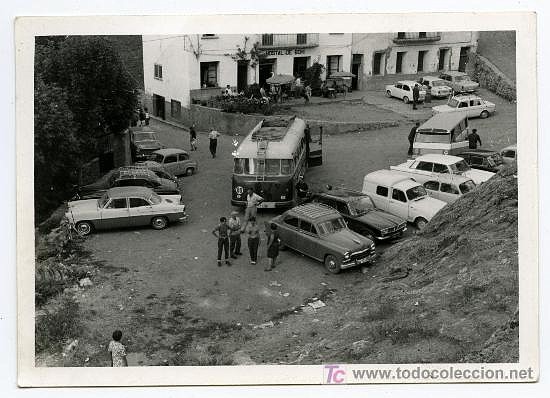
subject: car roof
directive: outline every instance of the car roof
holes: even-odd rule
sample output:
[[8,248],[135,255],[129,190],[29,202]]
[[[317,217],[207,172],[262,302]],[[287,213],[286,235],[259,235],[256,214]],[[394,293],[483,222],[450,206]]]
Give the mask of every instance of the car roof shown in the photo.
[[364,177],[365,180],[369,180],[374,183],[380,184],[386,186],[393,186],[398,183],[403,181],[412,180],[411,178],[392,170],[377,170],[379,171],[372,172],[368,174]]
[[397,83],[411,85],[419,84],[418,82],[410,80],[403,80],[401,81],[397,81]]
[[154,135],[158,134],[154,131],[148,130],[136,130],[132,131],[132,134],[147,133],[152,134],[156,134]]
[[157,180],[158,178],[155,173],[151,170],[147,168],[143,167],[124,166],[119,168],[118,175],[117,179],[129,179],[146,178],[150,179]]
[[463,158],[456,156],[451,155],[435,154],[427,154],[419,156],[415,159],[415,161],[419,161],[436,162],[447,165],[455,164],[456,163],[463,160]]
[[438,113],[434,115],[420,126],[418,127],[417,131],[420,132],[427,130],[429,131],[436,130],[452,129],[464,119],[467,117],[461,112],[444,112],[442,113]]
[[510,145],[502,149],[501,151],[508,150],[517,150],[517,144],[513,144],[511,145]]
[[442,72],[441,75],[457,76],[461,76],[468,75],[465,72],[453,71],[445,71],[447,72]]
[[423,76],[422,80],[444,80],[442,79],[441,78],[436,76],[431,76],[431,75],[429,76]]
[[314,221],[319,221],[325,219],[330,219],[335,217],[333,216],[340,216],[340,213],[331,207],[322,204],[314,203],[310,203],[302,205],[292,208],[288,213],[293,213],[304,218],[307,218]]
[[140,197],[146,199],[150,197],[154,192],[150,188],[137,186],[130,187],[115,187],[110,189],[106,191],[108,196],[111,198]]
[[461,94],[459,95],[452,96],[458,100],[475,99],[480,99],[481,101],[481,97],[477,96],[479,95],[471,94]]
[[341,200],[347,202],[353,201],[361,197],[369,197],[368,195],[361,192],[345,189],[337,189],[318,193],[317,196],[320,196],[336,198]]
[[157,153],[162,155],[164,156],[176,154],[180,154],[185,153],[183,154],[188,154],[188,152],[182,149],[176,148],[164,148],[155,151],[152,153]]

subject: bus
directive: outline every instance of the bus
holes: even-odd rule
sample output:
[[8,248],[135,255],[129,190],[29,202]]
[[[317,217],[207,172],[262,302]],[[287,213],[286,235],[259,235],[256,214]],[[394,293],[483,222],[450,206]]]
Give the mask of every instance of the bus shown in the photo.
[[435,153],[449,155],[454,155],[459,153],[468,148],[468,136],[469,132],[468,123],[468,118],[462,114],[450,112],[448,113],[440,113],[436,114],[417,128],[413,146],[413,158],[422,155],[430,153]]
[[304,120],[294,117],[282,118],[264,119],[256,125],[233,153],[234,163],[232,178],[232,192],[231,203],[235,206],[246,206],[246,197],[248,188],[252,188],[254,192],[263,197],[264,201],[257,207],[262,208],[270,208],[291,207],[297,204],[296,184],[300,176],[304,175],[307,168],[322,165],[322,128],[317,141],[313,140]]

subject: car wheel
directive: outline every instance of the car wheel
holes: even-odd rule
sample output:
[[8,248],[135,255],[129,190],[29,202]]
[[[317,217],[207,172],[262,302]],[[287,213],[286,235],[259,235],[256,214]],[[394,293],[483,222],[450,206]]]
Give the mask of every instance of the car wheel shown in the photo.
[[326,269],[331,273],[336,274],[340,272],[340,265],[338,261],[334,255],[327,255],[324,262]]
[[191,168],[187,168],[185,174],[187,175],[185,176],[189,176],[193,175],[194,171],[194,169],[190,167]]
[[151,221],[151,225],[153,229],[160,230],[166,228],[168,224],[168,219],[167,221],[166,217],[158,216],[156,217],[154,217]]
[[418,217],[415,223],[417,228],[421,231],[425,228],[428,223],[429,222],[425,219],[421,217]]
[[90,222],[84,221],[80,222],[78,222],[75,227],[76,230],[80,236],[86,236],[90,234],[93,230],[93,226]]
[[404,96],[403,99],[404,103],[407,104],[409,103],[409,98],[406,96]]
[[386,92],[387,97],[391,97],[392,95],[391,96],[391,92],[392,91],[388,90]]
[[481,118],[488,118],[489,116],[489,112],[485,110],[481,112],[480,117]]

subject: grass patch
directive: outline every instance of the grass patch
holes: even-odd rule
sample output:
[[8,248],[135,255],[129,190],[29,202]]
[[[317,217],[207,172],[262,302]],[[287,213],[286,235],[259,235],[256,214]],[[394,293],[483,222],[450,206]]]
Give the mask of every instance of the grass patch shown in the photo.
[[36,351],[39,352],[49,349],[58,349],[68,340],[77,336],[81,333],[82,326],[79,320],[79,308],[78,303],[68,296],[60,296],[57,300],[53,298],[52,303],[53,310],[47,310],[45,315],[36,318],[35,327],[35,341]]
[[361,316],[361,321],[368,322],[376,321],[381,320],[392,318],[397,311],[394,303],[390,302],[385,302],[379,306],[370,310],[369,312]]

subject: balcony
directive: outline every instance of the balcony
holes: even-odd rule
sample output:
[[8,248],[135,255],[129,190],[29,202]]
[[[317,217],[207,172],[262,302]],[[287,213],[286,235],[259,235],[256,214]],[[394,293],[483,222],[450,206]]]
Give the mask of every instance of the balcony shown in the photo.
[[397,44],[417,44],[435,42],[441,40],[441,36],[440,32],[398,32],[394,38],[393,37],[393,42]]
[[319,33],[304,33],[302,34],[262,34],[259,41],[259,48],[267,50],[276,49],[312,48],[319,45]]

